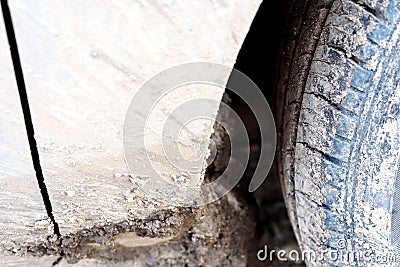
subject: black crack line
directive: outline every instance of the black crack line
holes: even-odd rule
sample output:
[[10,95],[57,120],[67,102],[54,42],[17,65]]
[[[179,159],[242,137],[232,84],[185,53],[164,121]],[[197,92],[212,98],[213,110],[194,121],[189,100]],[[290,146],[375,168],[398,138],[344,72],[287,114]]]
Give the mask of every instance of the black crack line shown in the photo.
[[60,237],[61,236],[59,227],[53,215],[52,207],[47,189],[45,184],[38,151],[36,141],[34,137],[34,131],[30,109],[26,91],[25,83],[18,50],[15,34],[10,11],[7,0],[1,0],[1,6],[6,30],[11,53],[15,76],[18,88],[27,134],[33,163],[36,174],[36,176],[41,193],[48,217],[50,218],[54,226],[54,234]]

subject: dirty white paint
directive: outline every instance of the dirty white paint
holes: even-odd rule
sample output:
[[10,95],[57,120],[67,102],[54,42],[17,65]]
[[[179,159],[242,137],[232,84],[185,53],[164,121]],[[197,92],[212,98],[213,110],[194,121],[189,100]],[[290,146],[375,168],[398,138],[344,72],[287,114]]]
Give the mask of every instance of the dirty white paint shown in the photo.
[[52,229],[48,229],[46,225],[40,225],[43,220],[47,221],[47,217],[34,171],[24,124],[22,111],[20,103],[16,84],[4,26],[1,22],[0,29],[0,60],[1,64],[0,73],[0,178],[0,248],[10,248],[14,247],[15,243],[21,243],[45,238],[48,234],[48,230],[52,233]]
[[[48,256],[38,257],[30,256],[22,257],[18,257],[11,255],[1,255],[0,260],[0,265],[3,266],[11,267],[30,266],[52,266],[53,263],[57,261],[57,256]],[[100,266],[98,265],[94,265],[93,261],[88,264],[84,266]],[[56,266],[68,266],[67,264],[59,264]],[[85,265],[81,265],[79,266],[83,266]]]
[[[22,62],[41,161],[56,220],[64,234],[107,222],[118,222],[130,217],[143,217],[155,210],[162,208],[163,204],[147,199],[136,185],[141,182],[140,177],[130,177],[124,160],[122,134],[124,118],[131,99],[143,83],[164,69],[187,62],[206,61],[232,66],[261,0],[249,0],[155,1],[151,0],[85,1],[16,0],[9,2],[13,19]],[[1,87],[9,90],[0,90],[2,124],[1,153],[1,179],[15,182],[16,178],[22,178],[18,184],[9,182],[9,186],[16,189],[2,189],[1,193],[21,190],[21,196],[32,198],[32,210],[35,214],[26,214],[24,228],[33,227],[34,220],[43,217],[44,212],[33,174],[13,76],[7,49],[1,49]],[[194,95],[177,95],[176,104],[185,97],[206,97],[220,101],[223,92],[222,88],[213,91],[201,90],[195,91]],[[209,116],[215,118],[218,106],[209,110]],[[208,125],[199,126],[211,133],[212,120]],[[4,114],[12,114],[8,121],[3,119]],[[164,165],[163,171],[168,172],[169,165]],[[5,197],[1,197],[1,204],[5,203]],[[1,46],[5,41],[2,32]],[[38,230],[32,236],[43,232]]]

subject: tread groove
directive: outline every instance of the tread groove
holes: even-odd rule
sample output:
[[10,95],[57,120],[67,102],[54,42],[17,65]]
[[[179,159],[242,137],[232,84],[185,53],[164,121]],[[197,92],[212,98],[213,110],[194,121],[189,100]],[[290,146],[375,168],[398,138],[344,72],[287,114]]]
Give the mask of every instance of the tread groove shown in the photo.
[[347,0],[358,6],[366,12],[372,16],[379,20],[385,21],[386,20],[382,14],[368,5],[366,3],[355,0]]
[[312,146],[306,142],[302,141],[298,141],[295,143],[303,145],[308,149],[314,152],[316,152],[323,156],[325,158],[330,162],[335,165],[339,167],[344,167],[342,166],[346,165],[346,162],[341,161],[341,160],[330,155],[320,150],[319,149]]

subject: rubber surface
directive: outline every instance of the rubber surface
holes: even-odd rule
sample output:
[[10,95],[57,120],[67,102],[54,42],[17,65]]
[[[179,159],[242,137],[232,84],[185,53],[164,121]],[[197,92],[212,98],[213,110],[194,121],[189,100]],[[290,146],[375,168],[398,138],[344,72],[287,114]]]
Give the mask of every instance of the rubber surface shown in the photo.
[[[396,229],[396,222],[391,225],[394,186],[400,153],[399,146],[400,60],[400,19],[400,2],[392,0],[382,1],[294,1],[288,15],[289,19],[282,47],[277,87],[277,125],[279,134],[277,160],[287,207],[302,251],[315,251],[317,258],[307,260],[308,266],[347,266],[352,263],[358,266],[366,266],[368,262],[386,266],[377,255],[388,255]],[[325,250],[337,252],[338,258],[325,254]]]

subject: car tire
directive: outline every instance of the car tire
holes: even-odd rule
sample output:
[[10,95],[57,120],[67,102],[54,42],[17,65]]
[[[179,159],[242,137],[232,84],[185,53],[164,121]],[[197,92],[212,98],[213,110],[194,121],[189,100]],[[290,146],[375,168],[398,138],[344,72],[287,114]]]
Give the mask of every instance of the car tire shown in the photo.
[[288,20],[283,36],[276,78],[276,119],[278,135],[277,163],[288,213],[305,260],[308,266],[365,266],[369,262],[381,264],[379,255],[393,256],[391,249],[395,248],[400,231],[400,175],[396,175],[399,163],[400,120],[399,116],[400,84],[400,0],[351,0],[310,0],[306,1],[291,1],[287,16]]

